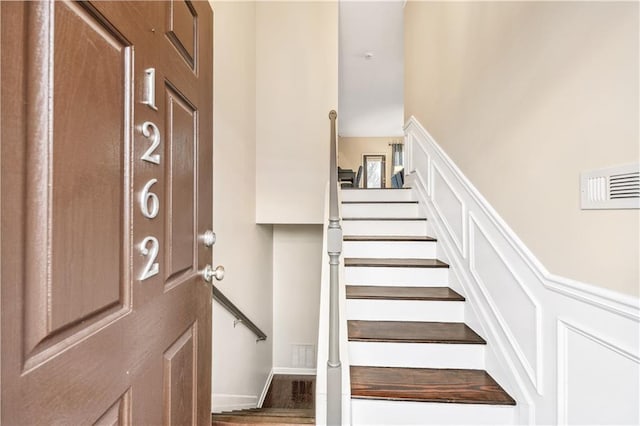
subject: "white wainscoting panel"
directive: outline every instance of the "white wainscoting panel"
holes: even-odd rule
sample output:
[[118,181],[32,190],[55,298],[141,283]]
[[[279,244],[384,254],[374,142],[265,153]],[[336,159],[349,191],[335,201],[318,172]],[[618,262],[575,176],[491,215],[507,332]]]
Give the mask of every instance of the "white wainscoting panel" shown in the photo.
[[602,337],[597,336],[586,330],[559,318],[558,325],[558,425],[585,425],[640,424],[640,393],[637,385],[640,380],[640,358]]
[[433,204],[452,240],[463,257],[466,257],[466,232],[465,207],[464,203],[460,197],[456,192],[453,186],[445,177],[436,164],[433,163],[431,177],[432,186],[431,195]]
[[542,349],[540,340],[542,323],[539,304],[511,266],[505,262],[503,256],[498,252],[474,217],[470,214],[470,245],[469,268],[477,284],[496,318],[516,353],[532,384],[539,390],[541,389],[541,355]]
[[411,186],[428,219],[430,235],[438,239],[437,257],[451,265],[452,285],[466,297],[465,320],[487,340],[485,363],[487,370],[517,401],[515,415],[517,424],[640,424],[640,300],[591,285],[551,274],[532,253],[415,118],[411,116],[405,127],[407,186]]

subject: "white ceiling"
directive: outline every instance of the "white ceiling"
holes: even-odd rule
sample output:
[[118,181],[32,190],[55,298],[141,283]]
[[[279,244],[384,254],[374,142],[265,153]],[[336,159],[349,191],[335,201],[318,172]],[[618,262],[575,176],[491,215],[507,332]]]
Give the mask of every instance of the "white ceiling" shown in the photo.
[[404,111],[403,106],[403,1],[353,1],[341,0],[339,8],[339,107],[338,134],[343,137],[384,136],[403,136]]

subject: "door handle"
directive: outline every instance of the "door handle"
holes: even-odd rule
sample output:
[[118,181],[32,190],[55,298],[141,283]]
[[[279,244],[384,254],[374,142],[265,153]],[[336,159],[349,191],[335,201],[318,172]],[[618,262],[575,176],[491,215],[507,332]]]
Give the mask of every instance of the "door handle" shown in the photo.
[[206,282],[211,283],[213,278],[219,281],[223,280],[225,274],[225,270],[223,266],[219,264],[214,270],[208,263],[204,269],[202,273],[203,277]]

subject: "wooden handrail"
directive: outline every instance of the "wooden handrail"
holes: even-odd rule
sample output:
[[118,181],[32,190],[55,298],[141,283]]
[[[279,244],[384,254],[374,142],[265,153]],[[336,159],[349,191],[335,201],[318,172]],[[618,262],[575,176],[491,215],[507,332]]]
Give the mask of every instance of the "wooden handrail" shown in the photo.
[[236,318],[236,322],[241,322],[257,336],[257,341],[263,341],[267,339],[267,335],[254,323],[234,304],[214,285],[212,285],[212,297]]

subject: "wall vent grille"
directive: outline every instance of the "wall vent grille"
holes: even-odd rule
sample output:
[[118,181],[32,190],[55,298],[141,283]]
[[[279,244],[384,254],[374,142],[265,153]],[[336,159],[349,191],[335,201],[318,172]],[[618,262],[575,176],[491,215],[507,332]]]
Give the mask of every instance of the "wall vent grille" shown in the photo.
[[581,209],[640,209],[640,163],[590,171],[581,174]]
[[316,354],[315,345],[311,344],[291,344],[292,363],[292,367],[297,368],[316,368]]

